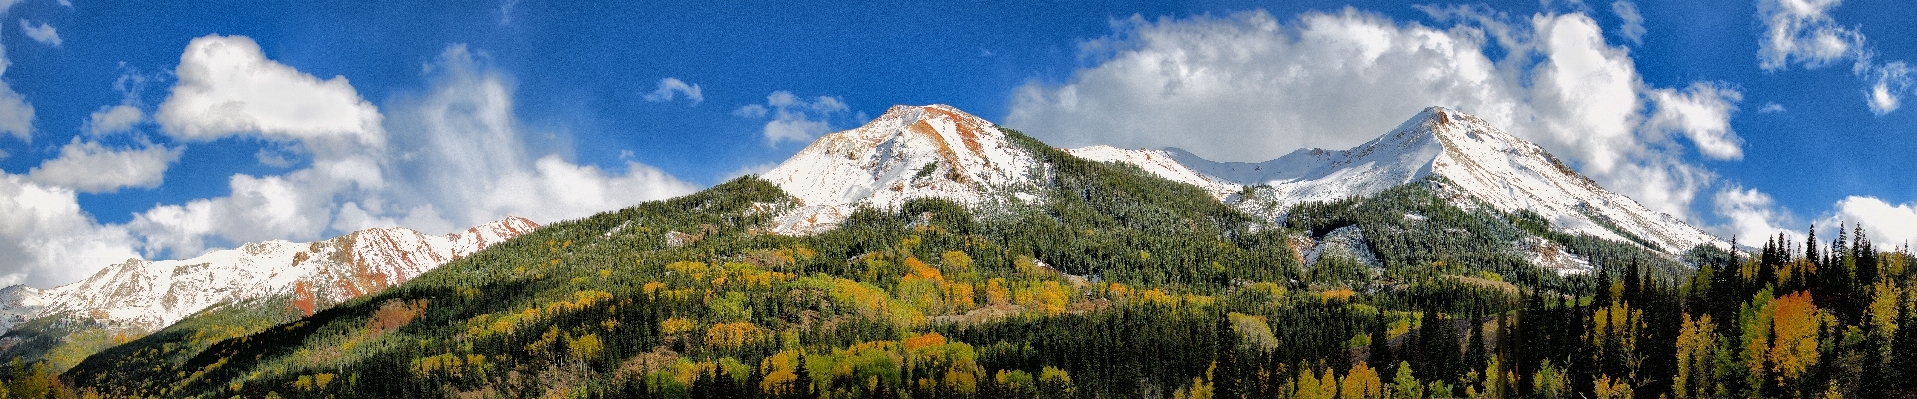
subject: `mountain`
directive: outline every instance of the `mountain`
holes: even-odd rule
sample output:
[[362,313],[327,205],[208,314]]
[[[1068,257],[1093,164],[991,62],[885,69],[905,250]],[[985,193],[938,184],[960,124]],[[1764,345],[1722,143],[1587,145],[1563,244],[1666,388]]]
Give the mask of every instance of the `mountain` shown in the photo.
[[[1072,150],[1073,154],[1091,159],[1130,163],[1168,179],[1197,185],[1256,214],[1278,218],[1294,204],[1369,196],[1397,186],[1429,179],[1437,181],[1440,191],[1462,207],[1486,206],[1504,212],[1532,212],[1562,231],[1633,243],[1670,255],[1680,255],[1699,245],[1726,246],[1720,240],[1670,215],[1654,211],[1625,196],[1609,191],[1573,170],[1540,147],[1488,124],[1479,117],[1431,106],[1387,134],[1348,150],[1302,149],[1270,161],[1255,163],[1209,161],[1177,148],[1161,150],[1127,150],[1098,146]],[[1248,197],[1230,197],[1245,186],[1257,186]]]
[[148,331],[164,327],[215,304],[284,295],[293,297],[300,310],[309,314],[317,307],[339,302],[405,282],[440,265],[539,228],[537,223],[518,217],[511,217],[446,235],[428,235],[404,228],[372,228],[321,241],[298,243],[280,240],[245,244],[238,248],[214,251],[190,259],[154,261],[132,259],[103,268],[85,280],[46,290],[17,285],[0,291],[0,314],[5,314],[0,330],[39,317],[55,316],[98,323],[104,326]]
[[[1177,151],[1134,151],[1105,147],[1066,151],[945,106],[895,107],[865,127],[825,136],[765,176],[743,176],[693,194],[559,222],[460,258],[390,288],[292,316],[283,300],[215,306],[143,337],[110,342],[57,377],[66,385],[126,397],[1084,397],[1303,396],[1326,380],[1384,387],[1380,374],[1435,390],[1488,392],[1494,383],[1470,375],[1512,375],[1509,386],[1547,386],[1566,372],[1593,382],[1626,372],[1594,354],[1590,315],[1656,306],[1643,321],[1670,328],[1685,301],[1671,296],[1692,270],[1634,243],[1568,233],[1528,207],[1509,212],[1459,190],[1463,176],[1536,168],[1522,151],[1485,153],[1446,142],[1494,136],[1451,131],[1462,117],[1440,110],[1366,149],[1329,154],[1289,180],[1254,174],[1248,181],[1278,182],[1266,188],[1225,179],[1236,165],[1184,162]],[[1301,205],[1283,195],[1362,172],[1353,189]],[[1668,328],[1632,357],[1656,363],[1676,359]],[[1519,165],[1453,171],[1465,160]],[[1558,270],[1592,270],[1595,264],[1610,272],[1600,277]],[[1731,300],[1714,306],[1736,310],[1754,307]],[[1614,292],[1602,278],[1631,279]],[[1282,214],[1259,215],[1283,202]],[[1700,270],[1727,270],[1700,261]]]
[[[454,260],[395,286],[300,315],[281,299],[218,305],[138,338],[98,337],[105,347],[56,376],[38,366],[0,387],[64,386],[109,397],[618,397],[671,398],[953,397],[957,398],[1346,397],[1491,395],[1588,397],[1633,390],[1637,396],[1873,397],[1898,388],[1841,382],[1917,356],[1894,342],[1917,341],[1917,329],[1897,329],[1894,338],[1858,337],[1858,345],[1820,345],[1819,331],[1868,331],[1901,317],[1893,284],[1917,278],[1908,252],[1876,252],[1862,236],[1822,259],[1791,259],[1795,251],[1767,244],[1762,257],[1688,250],[1685,265],[1643,245],[1571,232],[1527,207],[1507,212],[1457,179],[1530,171],[1564,184],[1572,174],[1541,175],[1549,156],[1456,122],[1466,117],[1438,110],[1368,147],[1306,156],[1303,172],[1248,169],[1250,188],[1222,178],[1243,165],[1181,162],[1177,151],[1063,150],[941,106],[896,108],[863,130],[826,137],[767,179],[747,175],[688,195],[562,221]],[[1799,374],[1735,352],[1777,352],[1794,347],[1787,360],[1814,369]],[[1327,176],[1362,176],[1340,194]],[[1517,181],[1511,190],[1543,198],[1535,182]],[[1253,216],[1281,203],[1289,200],[1280,217]],[[1294,203],[1316,187],[1326,200]],[[1709,371],[1724,367],[1750,372],[1726,377]]]
[[1031,201],[1034,175],[1039,163],[1030,152],[1015,145],[990,122],[945,105],[899,106],[893,108],[859,128],[825,135],[761,177],[781,187],[798,201],[798,209],[782,213],[773,231],[788,234],[812,234],[834,227],[860,206],[893,209],[914,198],[941,198],[972,206],[992,199],[994,194],[1009,193],[1016,199]]

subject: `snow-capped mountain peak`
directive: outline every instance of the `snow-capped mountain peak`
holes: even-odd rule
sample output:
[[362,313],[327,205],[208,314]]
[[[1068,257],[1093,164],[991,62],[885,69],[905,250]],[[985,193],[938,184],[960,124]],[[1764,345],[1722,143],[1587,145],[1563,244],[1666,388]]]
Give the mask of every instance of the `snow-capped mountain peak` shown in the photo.
[[169,325],[216,303],[291,294],[322,303],[334,303],[403,283],[444,263],[470,255],[485,248],[539,228],[538,224],[521,217],[511,217],[448,235],[428,235],[404,228],[372,228],[321,241],[302,243],[278,240],[244,244],[238,248],[214,251],[191,259],[154,261],[134,259],[105,267],[84,280],[47,290],[17,285],[0,290],[0,332],[16,323],[48,315],[64,315],[134,328],[155,329]]
[[1386,134],[1348,150],[1301,149],[1270,161],[1255,163],[1209,161],[1182,150],[1107,150],[1094,147],[1072,150],[1077,155],[1097,160],[1130,162],[1169,179],[1195,184],[1217,193],[1236,186],[1210,186],[1222,182],[1238,185],[1268,185],[1271,190],[1259,190],[1260,202],[1284,207],[1308,201],[1328,201],[1374,194],[1396,186],[1438,176],[1447,181],[1441,188],[1474,200],[1459,203],[1468,207],[1483,204],[1508,212],[1530,209],[1563,230],[1616,240],[1635,242],[1665,253],[1678,254],[1700,244],[1725,245],[1716,238],[1669,215],[1656,212],[1627,197],[1610,191],[1574,171],[1539,146],[1495,127],[1474,116],[1439,107],[1429,107]]
[[1028,185],[1037,160],[1007,139],[991,122],[945,105],[911,106],[895,106],[863,126],[823,136],[774,169],[760,176],[779,186],[798,201],[799,208],[781,214],[774,231],[783,234],[809,234],[834,227],[860,205],[883,209],[894,208],[913,198],[941,198],[971,205],[985,198],[987,187]]

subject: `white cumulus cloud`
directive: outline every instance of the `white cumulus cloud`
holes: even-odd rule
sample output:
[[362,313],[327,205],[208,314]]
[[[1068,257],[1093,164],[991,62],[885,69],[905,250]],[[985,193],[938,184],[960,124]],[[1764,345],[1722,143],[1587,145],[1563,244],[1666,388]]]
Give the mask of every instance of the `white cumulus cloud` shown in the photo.
[[1766,30],[1764,38],[1759,44],[1760,67],[1767,70],[1780,70],[1794,63],[1810,68],[1816,68],[1849,58],[1858,57],[1863,49],[1864,37],[1853,29],[1840,26],[1829,15],[1830,10],[1840,4],[1842,0],[1758,0],[1759,17],[1764,21]]
[[269,138],[313,142],[342,138],[366,147],[380,147],[385,137],[378,108],[360,97],[344,76],[323,80],[267,58],[256,43],[248,37],[212,35],[195,39],[189,43],[175,72],[179,78],[170,95],[160,106],[154,117],[167,133],[186,140],[211,140],[238,134],[259,134]]
[[696,84],[689,84],[676,78],[667,77],[658,82],[658,88],[654,91],[645,95],[644,99],[650,102],[668,102],[681,95],[691,101],[695,105],[703,101],[702,89]]
[[[368,227],[402,226],[429,232],[450,231],[517,215],[548,223],[688,193],[698,188],[647,165],[627,160],[621,172],[572,163],[560,155],[528,153],[528,129],[515,118],[509,79],[480,63],[464,45],[449,46],[427,69],[428,89],[421,95],[402,95],[385,114],[360,98],[343,77],[324,81],[264,58],[250,39],[239,37],[210,37],[195,41],[182,58],[182,71],[193,63],[248,66],[224,72],[224,78],[181,78],[168,102],[207,103],[202,97],[239,99],[243,102],[274,105],[263,110],[245,107],[207,112],[173,112],[165,103],[155,119],[177,136],[206,139],[239,134],[292,142],[284,149],[258,156],[262,161],[291,166],[280,152],[311,158],[309,166],[283,174],[262,176],[235,174],[228,179],[231,195],[157,207],[139,214],[128,225],[149,257],[189,257],[213,247],[270,239],[309,240]],[[337,117],[337,121],[300,113],[277,113],[283,107],[301,108],[309,105]],[[261,87],[273,87],[291,99],[256,94]],[[295,124],[303,117],[316,126]]]
[[1514,21],[1481,8],[1424,8],[1441,26],[1399,22],[1349,8],[1338,13],[1305,13],[1283,22],[1260,10],[1231,16],[1149,20],[1139,17],[1114,22],[1115,35],[1084,43],[1084,56],[1097,61],[1061,83],[1030,82],[1016,91],[1005,123],[1061,146],[1179,147],[1218,161],[1265,161],[1299,148],[1345,149],[1381,135],[1425,107],[1437,105],[1475,114],[1568,160],[1592,178],[1657,210],[1692,220],[1691,201],[1714,177],[1707,170],[1685,163],[1671,131],[1690,138],[1707,157],[1741,157],[1740,140],[1726,122],[1742,94],[1711,83],[1681,89],[1653,87],[1642,80],[1627,49],[1606,43],[1599,24],[1584,14],[1542,14]]
[[168,148],[162,145],[147,144],[139,149],[120,150],[108,148],[97,142],[83,142],[77,137],[62,148],[59,157],[45,161],[27,173],[29,180],[46,185],[69,188],[84,193],[110,193],[124,187],[155,188],[162,184],[165,172],[170,164],[178,160],[183,148]]
[[1910,203],[1900,204],[1891,204],[1878,198],[1865,196],[1849,196],[1837,202],[1833,208],[1833,214],[1820,221],[1819,226],[1825,228],[1847,224],[1853,226],[1861,225],[1873,243],[1883,246],[1910,244],[1917,240],[1917,204]]
[[0,285],[27,284],[39,287],[49,287],[83,278],[100,267],[138,257],[134,249],[134,238],[121,226],[99,224],[79,206],[75,192],[70,189],[46,186],[34,183],[24,176],[0,173]]
[[1724,219],[1724,223],[1711,229],[1717,233],[1727,237],[1734,237],[1740,244],[1755,247],[1761,246],[1764,241],[1782,234],[1794,241],[1800,240],[1803,235],[1794,224],[1795,220],[1789,213],[1778,208],[1772,197],[1753,188],[1749,189],[1732,185],[1719,191],[1713,197],[1713,204],[1716,213]]
[[768,145],[776,145],[784,141],[807,142],[832,130],[830,119],[841,116],[849,111],[848,105],[838,98],[830,96],[819,96],[809,101],[787,91],[779,90],[768,95],[766,104],[750,104],[735,110],[733,114],[738,116],[756,119],[771,118],[762,129]]
[[136,107],[124,104],[115,106],[105,106],[91,114],[88,122],[85,126],[85,130],[89,133],[96,136],[126,131],[145,119],[143,111]]

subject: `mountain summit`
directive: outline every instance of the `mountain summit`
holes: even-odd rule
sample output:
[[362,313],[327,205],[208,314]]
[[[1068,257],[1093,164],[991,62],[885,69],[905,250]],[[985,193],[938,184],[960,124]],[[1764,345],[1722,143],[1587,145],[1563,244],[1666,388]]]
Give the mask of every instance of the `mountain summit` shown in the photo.
[[[1225,198],[1236,186],[1207,187],[1224,199],[1238,201],[1244,209],[1263,204],[1280,212],[1294,204],[1370,195],[1400,185],[1437,177],[1442,189],[1455,195],[1461,206],[1487,205],[1503,212],[1531,211],[1565,231],[1638,244],[1667,254],[1680,254],[1700,244],[1723,245],[1718,239],[1669,215],[1656,212],[1627,197],[1610,191],[1576,172],[1537,145],[1507,133],[1474,116],[1439,107],[1429,107],[1381,137],[1348,150],[1302,149],[1270,161],[1255,163],[1209,161],[1182,150],[1119,150],[1096,146],[1072,151],[1079,156],[1102,160],[1132,163],[1161,176],[1206,187],[1224,182],[1241,186],[1270,186],[1252,191],[1253,198]],[[1140,159],[1171,160],[1143,164]]]
[[798,200],[799,209],[782,214],[773,231],[785,234],[808,234],[835,227],[857,207],[894,208],[913,198],[940,198],[973,205],[988,198],[988,188],[1030,187],[1030,172],[1039,165],[1032,155],[1014,145],[993,123],[946,105],[910,106],[899,105],[859,128],[825,135],[761,177],[777,185]]

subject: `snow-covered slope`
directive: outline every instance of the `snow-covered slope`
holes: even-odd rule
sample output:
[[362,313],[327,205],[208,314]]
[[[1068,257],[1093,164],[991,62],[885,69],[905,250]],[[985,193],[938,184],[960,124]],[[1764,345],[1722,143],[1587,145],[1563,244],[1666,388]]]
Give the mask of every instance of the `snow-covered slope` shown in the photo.
[[1145,149],[1131,150],[1102,145],[1095,145],[1086,147],[1064,150],[1074,156],[1100,162],[1120,162],[1134,165],[1163,178],[1200,187],[1221,201],[1231,202],[1242,189],[1241,185],[1216,177],[1196,172],[1178,161],[1171,152],[1164,150],[1155,150]]
[[761,175],[797,199],[798,208],[781,213],[774,231],[781,234],[811,234],[836,226],[860,205],[881,209],[894,208],[913,198],[942,198],[965,204],[977,204],[993,193],[1014,193],[1034,187],[1031,176],[1039,171],[1037,160],[1011,142],[991,122],[944,105],[908,106],[896,106],[860,128],[825,135],[774,169]]
[[1530,209],[1563,230],[1616,240],[1646,243],[1654,249],[1675,255],[1700,244],[1725,245],[1714,237],[1671,216],[1651,210],[1629,198],[1609,191],[1569,168],[1540,147],[1485,123],[1478,117],[1431,106],[1387,134],[1349,150],[1303,149],[1263,163],[1213,162],[1174,148],[1160,152],[1088,148],[1073,153],[1130,152],[1123,156],[1097,156],[1093,159],[1127,161],[1167,178],[1196,184],[1214,192],[1235,191],[1236,186],[1214,187],[1207,184],[1267,185],[1272,188],[1240,201],[1241,206],[1283,207],[1309,201],[1324,201],[1374,194],[1386,189],[1436,176],[1445,178],[1441,188],[1454,195],[1466,208],[1483,204],[1508,212]]
[[247,244],[238,248],[211,252],[191,259],[156,261],[134,259],[104,268],[83,281],[44,290],[19,285],[0,289],[0,332],[23,320],[52,315],[64,315],[133,328],[158,329],[219,302],[290,294],[320,303],[335,303],[402,283],[438,266],[538,228],[536,223],[517,216],[451,234],[433,236],[402,228],[372,228],[309,244],[278,240]]

